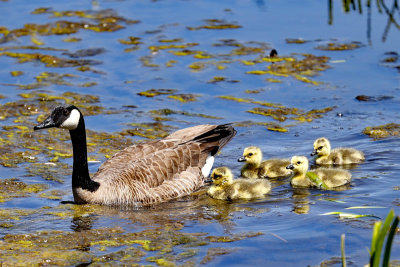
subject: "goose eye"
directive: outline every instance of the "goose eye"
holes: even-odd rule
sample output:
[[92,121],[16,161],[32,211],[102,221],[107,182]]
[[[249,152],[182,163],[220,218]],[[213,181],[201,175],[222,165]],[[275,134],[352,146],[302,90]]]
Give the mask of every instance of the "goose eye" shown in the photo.
[[64,115],[66,116],[70,114],[70,111],[66,109],[64,109],[63,112]]

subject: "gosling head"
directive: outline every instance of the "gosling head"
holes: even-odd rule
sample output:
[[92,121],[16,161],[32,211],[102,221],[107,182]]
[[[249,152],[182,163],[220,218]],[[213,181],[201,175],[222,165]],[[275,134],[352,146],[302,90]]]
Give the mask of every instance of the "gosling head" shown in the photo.
[[240,162],[244,162],[257,165],[261,163],[262,159],[262,152],[260,148],[255,146],[249,146],[251,147],[247,147],[244,149],[243,156],[237,160]]
[[313,143],[314,150],[311,154],[311,156],[317,155],[320,156],[326,156],[330,154],[331,147],[328,139],[324,137],[320,138],[319,138]]
[[226,167],[220,167],[216,168],[212,171],[211,178],[213,182],[214,185],[218,186],[222,186],[227,185],[232,183],[233,179],[233,175],[230,169]]
[[48,117],[41,123],[35,126],[33,130],[36,130],[55,127],[64,129],[73,130],[77,128],[82,117],[82,116],[78,108],[73,105],[66,106],[60,106],[56,107]]
[[286,169],[290,169],[293,170],[294,173],[306,173],[308,169],[309,165],[308,159],[306,157],[302,156],[293,156],[291,159],[291,164],[286,167]]

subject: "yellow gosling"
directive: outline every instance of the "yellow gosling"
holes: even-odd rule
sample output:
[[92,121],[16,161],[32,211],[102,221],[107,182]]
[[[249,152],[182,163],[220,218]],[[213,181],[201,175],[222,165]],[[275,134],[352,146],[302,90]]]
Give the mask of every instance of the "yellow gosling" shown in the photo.
[[331,146],[329,140],[324,137],[318,139],[313,143],[314,150],[311,154],[311,156],[317,155],[316,159],[316,163],[320,165],[339,165],[359,163],[363,162],[365,159],[364,153],[360,151],[353,148],[338,148],[331,150]]
[[[294,156],[291,160],[291,164],[287,166],[287,168],[293,170],[293,176],[291,180],[291,185],[294,187],[317,187],[317,185],[307,176],[307,172],[309,167],[309,163],[307,158],[303,156]],[[328,188],[333,188],[341,186],[350,183],[351,179],[351,175],[348,171],[340,169],[326,168],[320,168],[312,171]]]
[[271,188],[270,184],[268,180],[260,179],[248,180],[250,179],[233,179],[233,175],[230,169],[226,167],[220,167],[213,170],[211,176],[213,184],[209,189],[207,193],[209,196],[215,199],[226,200],[249,199],[262,197],[266,194],[270,192]]
[[291,171],[285,168],[290,163],[290,159],[278,159],[276,158],[262,161],[262,152],[260,148],[255,146],[245,147],[242,157],[237,160],[240,162],[245,162],[241,170],[241,176],[245,178],[271,178],[286,177],[291,175]]

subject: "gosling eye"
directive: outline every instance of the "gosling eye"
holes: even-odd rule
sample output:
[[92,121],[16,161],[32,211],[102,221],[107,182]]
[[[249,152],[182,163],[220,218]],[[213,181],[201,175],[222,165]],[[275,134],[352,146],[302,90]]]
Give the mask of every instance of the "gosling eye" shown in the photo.
[[250,158],[253,154],[254,153],[248,153],[248,155]]
[[317,148],[319,149],[317,150],[321,150],[323,147],[323,146],[321,146]]
[[297,165],[300,165],[302,163],[299,161],[298,160]]

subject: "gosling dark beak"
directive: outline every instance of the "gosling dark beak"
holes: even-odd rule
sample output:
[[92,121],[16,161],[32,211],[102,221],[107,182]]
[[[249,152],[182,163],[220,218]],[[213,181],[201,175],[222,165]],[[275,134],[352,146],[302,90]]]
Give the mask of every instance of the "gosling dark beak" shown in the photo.
[[289,164],[291,165],[286,166],[286,169],[290,169],[293,170],[294,169],[294,165],[293,164]]
[[246,158],[244,157],[240,157],[238,160],[238,162],[242,162],[246,161]]
[[46,120],[41,123],[35,126],[34,125],[34,130],[38,130],[48,128],[56,127],[56,125],[52,118],[51,117],[50,115],[49,117],[45,119]]
[[315,150],[309,155],[314,156],[318,154],[319,153]]

